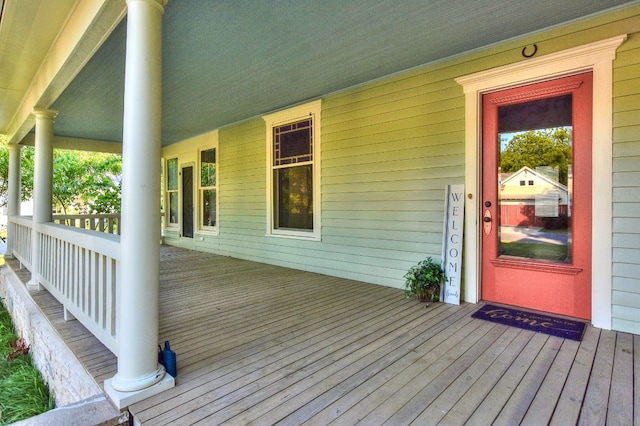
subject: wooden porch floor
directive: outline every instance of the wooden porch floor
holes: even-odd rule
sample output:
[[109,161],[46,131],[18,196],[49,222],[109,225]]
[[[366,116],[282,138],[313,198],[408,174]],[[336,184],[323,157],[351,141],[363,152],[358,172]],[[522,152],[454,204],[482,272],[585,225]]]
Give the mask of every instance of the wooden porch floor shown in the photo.
[[[161,250],[160,332],[159,341],[170,340],[179,360],[176,387],[130,407],[135,419],[145,425],[234,424],[356,424],[506,424],[599,424],[622,425],[640,424],[640,336],[588,327],[581,343],[486,322],[469,316],[482,305],[421,304],[404,298],[401,290],[165,246]],[[116,358],[75,321],[63,322],[60,306],[44,291],[34,296],[86,368],[100,384],[116,372]]]

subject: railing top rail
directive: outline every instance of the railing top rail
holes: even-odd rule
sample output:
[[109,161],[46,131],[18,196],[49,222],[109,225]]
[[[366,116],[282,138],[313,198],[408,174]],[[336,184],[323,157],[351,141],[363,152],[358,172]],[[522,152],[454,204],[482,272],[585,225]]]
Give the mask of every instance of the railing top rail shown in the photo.
[[42,234],[57,238],[107,256],[120,261],[120,236],[86,229],[70,227],[52,223],[41,223],[36,225],[36,230]]
[[14,223],[25,226],[30,227],[31,227],[32,221],[33,221],[32,216],[9,216],[8,218],[8,222],[10,223]]
[[106,214],[62,214],[64,215],[59,214],[53,215],[53,220],[75,219],[79,219],[104,218],[119,218],[121,214],[117,213],[110,213]]

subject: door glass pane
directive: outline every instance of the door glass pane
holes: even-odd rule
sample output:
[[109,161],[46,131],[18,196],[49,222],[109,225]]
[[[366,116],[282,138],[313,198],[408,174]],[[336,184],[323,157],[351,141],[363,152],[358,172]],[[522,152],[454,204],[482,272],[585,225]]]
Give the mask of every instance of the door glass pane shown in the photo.
[[498,175],[499,227],[499,253],[501,257],[519,258],[566,263],[571,263],[572,226],[571,215],[573,186],[572,167],[573,149],[572,132],[572,95],[565,95],[557,97],[498,107],[499,143],[500,147]]

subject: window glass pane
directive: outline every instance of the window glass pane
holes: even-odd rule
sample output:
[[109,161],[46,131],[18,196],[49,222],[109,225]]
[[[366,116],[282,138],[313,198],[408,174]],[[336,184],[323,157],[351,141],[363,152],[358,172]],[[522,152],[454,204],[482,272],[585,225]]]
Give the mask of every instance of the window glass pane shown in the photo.
[[216,185],[216,149],[209,149],[201,152],[201,187],[210,187]]
[[167,180],[168,190],[178,190],[178,159],[169,159],[167,162]]
[[176,192],[171,192],[169,195],[169,223],[177,224],[178,222],[178,193]]
[[274,205],[277,206],[277,210],[275,228],[284,228],[306,230],[313,230],[313,198],[312,165],[305,165],[294,167],[274,170],[274,176],[275,196]]
[[312,161],[312,122],[310,119],[274,128],[274,166]]
[[203,208],[202,221],[202,226],[216,226],[216,190],[202,190],[202,204]]

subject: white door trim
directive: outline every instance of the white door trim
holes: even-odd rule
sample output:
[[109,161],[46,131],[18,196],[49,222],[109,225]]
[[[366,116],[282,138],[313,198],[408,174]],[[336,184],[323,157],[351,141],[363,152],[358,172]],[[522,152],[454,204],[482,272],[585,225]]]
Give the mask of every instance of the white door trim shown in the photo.
[[481,162],[481,95],[485,93],[587,71],[593,71],[593,101],[592,190],[592,324],[598,328],[611,329],[612,303],[612,269],[611,265],[612,237],[612,165],[613,63],[617,48],[627,39],[626,34],[540,57],[523,60],[517,63],[457,78],[456,82],[462,85],[465,95],[465,186],[467,190],[465,209],[465,279],[464,300],[476,304],[480,298],[481,255],[480,246],[480,228],[478,224]]

